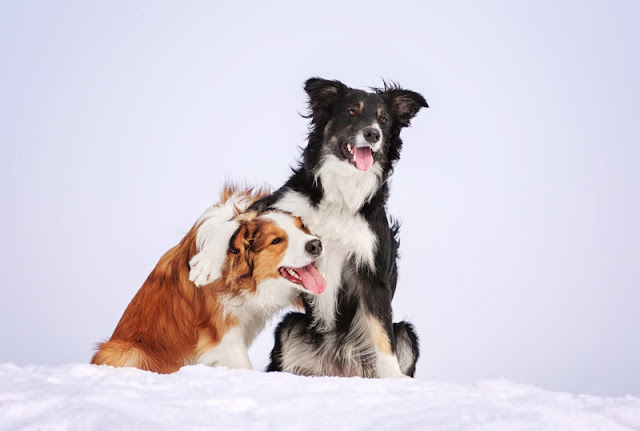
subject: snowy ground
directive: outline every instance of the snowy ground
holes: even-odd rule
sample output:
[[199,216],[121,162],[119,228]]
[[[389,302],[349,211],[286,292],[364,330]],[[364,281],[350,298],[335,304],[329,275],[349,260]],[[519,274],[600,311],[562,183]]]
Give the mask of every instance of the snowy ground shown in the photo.
[[309,378],[277,373],[264,373],[195,366],[186,367],[173,375],[160,375],[133,369],[117,369],[80,364],[51,367],[33,366],[21,367],[3,363],[0,367],[0,430],[306,430],[533,430],[640,430],[640,399],[634,397],[610,398],[545,391],[534,387],[503,381],[486,381],[470,384],[425,382],[411,379],[391,380],[367,380],[356,378]]

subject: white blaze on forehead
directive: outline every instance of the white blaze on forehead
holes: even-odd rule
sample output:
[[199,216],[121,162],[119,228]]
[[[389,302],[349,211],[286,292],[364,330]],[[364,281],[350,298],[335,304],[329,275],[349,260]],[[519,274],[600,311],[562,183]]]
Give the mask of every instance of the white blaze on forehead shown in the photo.
[[306,266],[313,262],[315,258],[305,251],[305,247],[308,242],[317,238],[308,234],[296,226],[293,217],[287,214],[276,212],[271,212],[260,217],[262,218],[269,219],[286,232],[288,242],[286,252],[279,266],[298,268]]

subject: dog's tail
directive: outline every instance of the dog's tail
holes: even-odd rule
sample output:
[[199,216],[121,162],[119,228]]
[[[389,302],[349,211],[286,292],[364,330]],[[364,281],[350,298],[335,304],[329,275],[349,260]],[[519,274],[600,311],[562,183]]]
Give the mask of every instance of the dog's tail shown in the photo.
[[100,343],[96,352],[91,361],[92,364],[99,365],[108,365],[116,367],[134,367],[139,369],[161,373],[171,373],[176,371],[180,367],[171,366],[170,364],[162,363],[147,352],[141,347],[132,342],[121,340],[111,340],[104,343]]

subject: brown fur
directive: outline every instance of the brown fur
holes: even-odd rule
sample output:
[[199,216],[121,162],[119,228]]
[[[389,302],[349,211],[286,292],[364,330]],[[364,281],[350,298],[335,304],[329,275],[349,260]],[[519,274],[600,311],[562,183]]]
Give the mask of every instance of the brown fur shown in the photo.
[[[204,352],[219,343],[225,333],[238,323],[235,317],[222,313],[223,304],[236,294],[256,292],[257,283],[267,278],[277,276],[277,263],[286,249],[286,240],[265,250],[274,238],[287,235],[272,223],[256,218],[256,213],[246,213],[238,216],[240,227],[232,237],[220,278],[203,287],[197,287],[189,280],[190,260],[197,253],[196,240],[199,225],[194,225],[179,244],[165,253],[126,309],[109,341],[100,344],[90,363],[111,365],[117,367],[130,366],[160,373],[173,373],[184,365],[191,363]],[[253,191],[249,189],[241,192],[252,200],[256,200],[269,192],[265,190]],[[220,203],[226,202],[237,189],[233,187],[225,187]],[[237,254],[230,252],[232,248],[238,250]]]
[[393,354],[389,338],[386,332],[383,328],[379,320],[375,317],[371,315],[368,315],[367,318],[372,337],[377,347],[381,352],[389,355]]

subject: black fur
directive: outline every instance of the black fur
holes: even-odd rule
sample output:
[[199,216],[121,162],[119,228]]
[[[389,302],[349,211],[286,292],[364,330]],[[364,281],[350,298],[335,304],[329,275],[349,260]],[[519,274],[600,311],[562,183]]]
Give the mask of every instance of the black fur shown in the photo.
[[311,78],[306,82],[305,89],[309,97],[310,132],[301,163],[283,187],[271,195],[255,203],[251,208],[260,211],[278,206],[285,194],[292,191],[304,196],[312,208],[318,209],[327,192],[317,174],[328,155],[344,161],[344,169],[356,169],[355,161],[350,161],[347,144],[355,146],[354,135],[373,122],[380,129],[382,137],[380,150],[371,152],[373,159],[381,168],[381,176],[372,194],[356,206],[353,214],[362,216],[377,239],[373,268],[367,265],[357,265],[355,257],[351,253],[342,267],[342,281],[337,292],[336,309],[331,322],[319,321],[314,315],[313,302],[309,296],[303,296],[305,313],[289,313],[275,330],[275,342],[268,371],[283,371],[283,359],[295,340],[296,346],[295,353],[302,356],[299,363],[286,370],[302,374],[318,374],[309,367],[314,360],[330,362],[322,369],[321,374],[344,375],[360,375],[366,377],[379,377],[374,361],[364,349],[360,352],[356,341],[361,342],[367,333],[355,334],[356,322],[367,316],[377,319],[388,339],[393,352],[404,355],[401,361],[403,374],[413,376],[419,353],[417,336],[412,325],[405,322],[393,323],[391,303],[397,284],[398,235],[399,225],[389,220],[386,208],[389,192],[387,180],[400,156],[402,145],[400,134],[420,108],[429,106],[420,94],[388,84],[369,92],[350,88],[338,81]]
[[411,352],[412,356],[411,358],[406,358],[406,363],[401,356],[399,359],[401,369],[407,376],[414,377],[416,368],[416,363],[419,357],[419,341],[415,329],[411,323],[402,321],[403,322],[393,323],[393,328],[396,344],[393,350],[397,352],[398,345],[399,347],[402,342],[407,347],[409,352]]

